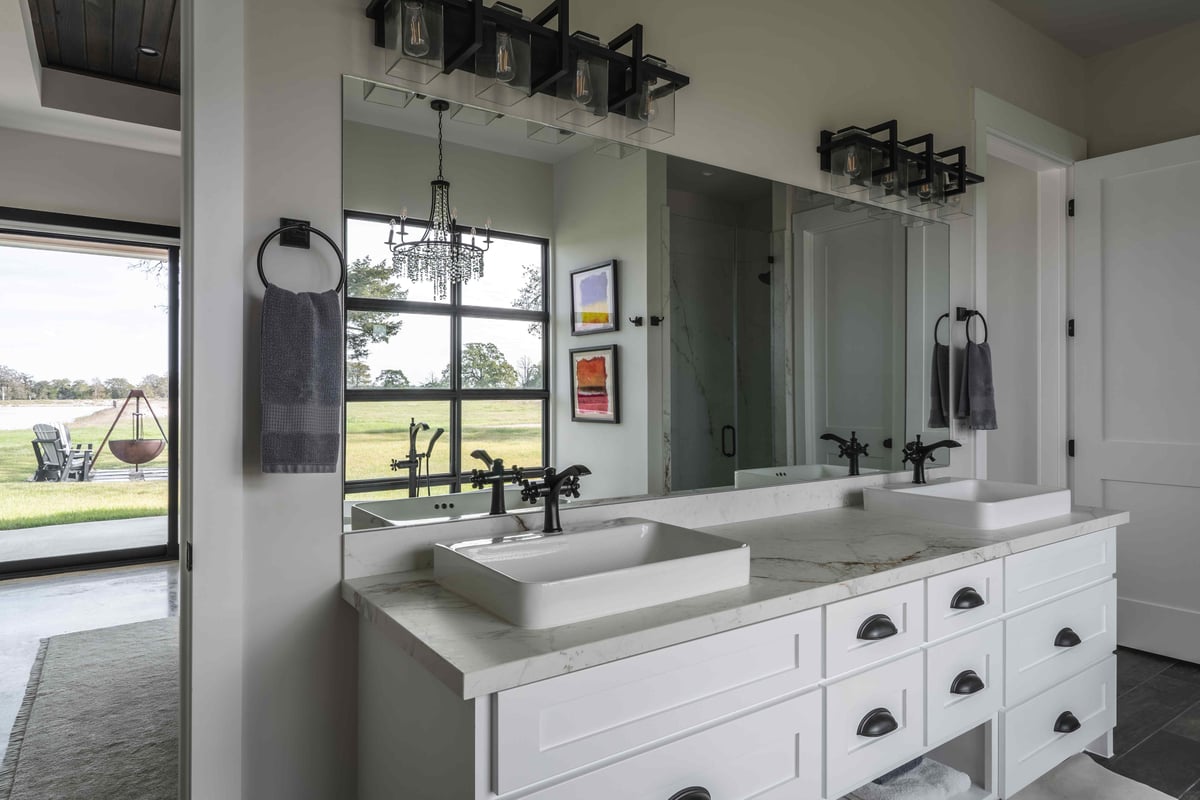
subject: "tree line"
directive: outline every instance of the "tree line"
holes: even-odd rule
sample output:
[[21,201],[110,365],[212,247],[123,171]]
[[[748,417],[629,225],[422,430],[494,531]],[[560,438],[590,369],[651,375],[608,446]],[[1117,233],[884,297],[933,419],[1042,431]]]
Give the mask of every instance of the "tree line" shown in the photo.
[[124,399],[132,389],[141,389],[147,396],[162,398],[168,395],[168,376],[153,374],[144,376],[141,381],[135,384],[124,378],[94,379],[88,380],[63,378],[36,380],[28,374],[7,366],[0,365],[0,400],[79,400]]

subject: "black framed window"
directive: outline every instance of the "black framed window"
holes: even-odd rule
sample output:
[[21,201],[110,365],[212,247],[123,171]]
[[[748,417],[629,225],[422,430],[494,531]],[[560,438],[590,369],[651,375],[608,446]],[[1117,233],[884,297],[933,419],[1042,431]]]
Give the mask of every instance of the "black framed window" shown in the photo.
[[[388,246],[389,216],[349,211],[344,215],[348,275],[345,305],[346,335],[345,494],[392,498],[408,496],[409,470],[392,471],[390,462],[407,458],[410,419],[426,423],[431,430],[419,433],[416,451],[424,453],[434,429],[445,429],[415,482],[421,494],[442,494],[470,488],[469,472],[483,464],[469,455],[480,449],[510,465],[538,468],[548,462],[549,408],[547,279],[550,242],[540,237],[492,231],[493,243],[485,255],[483,278],[451,287],[447,298],[436,302],[430,283],[412,282],[394,269]],[[410,242],[425,232],[419,221],[407,221]]]

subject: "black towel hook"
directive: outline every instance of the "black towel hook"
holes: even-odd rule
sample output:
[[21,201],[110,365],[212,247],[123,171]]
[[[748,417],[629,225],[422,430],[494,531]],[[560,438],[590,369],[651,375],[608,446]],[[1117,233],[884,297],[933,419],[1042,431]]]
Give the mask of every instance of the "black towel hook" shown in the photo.
[[259,249],[257,259],[257,267],[259,276],[265,288],[271,286],[265,274],[263,260],[267,246],[274,238],[288,231],[296,230],[315,234],[325,241],[333,250],[337,257],[340,270],[339,282],[333,291],[340,293],[346,283],[347,269],[345,260],[341,250],[332,238],[322,231],[306,223],[300,222],[295,222],[283,225],[271,232],[262,242]]
[[935,344],[940,344],[938,337],[940,325],[943,320],[949,319],[949,313],[947,312],[939,316],[935,324],[934,334],[934,338]]
[[970,324],[971,318],[978,317],[983,324],[984,336],[982,343],[987,343],[989,338],[988,326],[986,319],[982,313],[977,310],[961,307],[957,307],[956,312],[956,319],[957,321],[966,323],[965,327],[966,335],[968,342],[975,343],[971,337]]

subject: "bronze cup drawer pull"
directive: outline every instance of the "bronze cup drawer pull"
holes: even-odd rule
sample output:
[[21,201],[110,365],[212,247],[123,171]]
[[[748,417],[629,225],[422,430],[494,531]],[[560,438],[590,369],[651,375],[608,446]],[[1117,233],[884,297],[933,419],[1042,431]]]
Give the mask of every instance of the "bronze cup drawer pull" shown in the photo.
[[885,708],[876,708],[868,713],[861,721],[857,729],[857,735],[869,738],[877,738],[885,736],[897,730],[899,726],[894,716]]
[[857,638],[861,640],[873,641],[885,639],[896,635],[899,631],[893,621],[886,614],[876,614],[867,618],[860,626],[857,633]]

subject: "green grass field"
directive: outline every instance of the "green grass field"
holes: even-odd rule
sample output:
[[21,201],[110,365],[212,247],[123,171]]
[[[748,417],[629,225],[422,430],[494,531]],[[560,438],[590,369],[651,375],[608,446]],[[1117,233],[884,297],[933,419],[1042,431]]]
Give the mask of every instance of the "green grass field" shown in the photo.
[[[166,514],[167,508],[167,481],[83,483],[70,481],[61,483],[32,483],[26,481],[35,473],[37,462],[31,444],[32,430],[0,430],[0,530],[4,530],[78,522],[133,518]],[[68,425],[73,443],[90,443],[98,447],[116,415],[116,409],[107,408]],[[98,469],[129,468],[106,451],[95,461]],[[130,434],[130,420],[128,412],[114,432],[114,437],[127,438]],[[165,429],[167,425],[165,401],[158,401],[155,409]],[[148,414],[144,436],[157,437],[157,430]],[[166,466],[167,449],[163,453],[148,466]]]
[[[0,431],[0,531],[66,523],[132,518],[165,514],[167,509],[167,485],[165,481],[82,483],[28,483],[36,468],[31,430]],[[347,414],[346,479],[407,477],[407,471],[391,472],[391,459],[404,459],[408,448],[408,424],[411,417],[448,430],[435,445],[431,468],[433,474],[449,471],[450,403],[427,401],[419,402],[350,403]],[[541,402],[535,401],[475,401],[466,403],[463,415],[463,450],[460,462],[466,471],[483,465],[469,455],[472,450],[485,449],[493,458],[503,458],[507,465],[538,466],[541,462]],[[99,446],[115,415],[115,409],[105,409],[69,425],[73,442]],[[352,494],[352,500],[387,499],[406,496],[406,490]],[[98,469],[128,468],[106,450],[95,463]],[[418,450],[425,451],[433,430],[418,435]],[[118,425],[115,437],[129,436],[128,416]],[[147,417],[147,437],[158,433],[151,420]],[[167,450],[151,465],[166,466]],[[166,427],[165,409],[155,408]],[[432,494],[447,493],[447,487],[436,487]]]
[[[404,402],[350,403],[347,410],[346,480],[406,476],[407,472],[392,472],[389,467],[391,459],[404,459],[408,450],[408,426],[411,418],[428,423],[432,429],[439,427],[448,429],[435,445],[430,470],[435,474],[449,470],[449,431],[450,403],[437,401]],[[472,401],[464,404],[461,464],[464,470],[484,466],[469,455],[473,450],[484,449],[494,458],[503,458],[506,465],[538,466],[541,462],[541,401]],[[417,441],[418,451],[424,452],[433,430],[419,433]],[[365,495],[353,495],[354,499],[375,499]],[[382,493],[389,498],[396,493]]]

